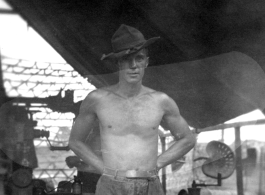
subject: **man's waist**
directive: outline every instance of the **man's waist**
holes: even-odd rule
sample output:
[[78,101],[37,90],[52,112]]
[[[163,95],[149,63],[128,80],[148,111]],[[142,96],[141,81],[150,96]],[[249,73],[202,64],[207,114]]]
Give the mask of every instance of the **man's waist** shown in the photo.
[[104,166],[103,175],[107,175],[117,177],[123,177],[129,179],[148,179],[157,177],[157,169],[149,170],[148,171],[144,170],[126,170],[112,169]]

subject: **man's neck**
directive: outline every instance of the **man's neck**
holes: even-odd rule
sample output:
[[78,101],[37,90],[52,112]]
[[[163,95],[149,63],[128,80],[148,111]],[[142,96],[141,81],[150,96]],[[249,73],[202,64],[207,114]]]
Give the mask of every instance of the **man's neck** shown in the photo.
[[126,98],[137,97],[135,96],[139,95],[142,89],[142,87],[143,87],[141,82],[137,83],[132,83],[134,84],[129,83],[119,82],[117,85],[117,93],[118,93],[122,96]]

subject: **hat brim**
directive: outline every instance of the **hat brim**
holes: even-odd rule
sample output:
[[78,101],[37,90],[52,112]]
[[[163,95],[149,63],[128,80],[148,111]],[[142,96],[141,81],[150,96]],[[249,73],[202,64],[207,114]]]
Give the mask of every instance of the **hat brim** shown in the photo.
[[161,38],[159,37],[154,37],[149,39],[139,46],[124,50],[123,50],[119,52],[112,52],[106,55],[104,54],[102,55],[101,60],[104,60],[108,58],[110,59],[111,57],[111,59],[115,58],[119,58],[125,55],[129,55],[128,54],[134,53],[148,46],[153,43],[157,40]]

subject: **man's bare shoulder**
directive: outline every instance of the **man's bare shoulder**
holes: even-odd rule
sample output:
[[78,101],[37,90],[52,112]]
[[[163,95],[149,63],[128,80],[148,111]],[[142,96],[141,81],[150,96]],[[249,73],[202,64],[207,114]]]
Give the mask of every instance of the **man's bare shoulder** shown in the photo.
[[94,90],[89,93],[82,102],[81,107],[81,109],[91,109],[97,105],[102,99],[110,94],[110,91],[106,88],[101,88]]
[[171,99],[166,93],[159,91],[146,87],[144,87],[144,93],[149,95],[152,96],[152,97],[157,99],[161,101],[167,101]]
[[145,90],[147,95],[148,93],[152,98],[153,99],[158,103],[165,112],[165,113],[172,112],[178,113],[179,111],[179,109],[176,103],[170,96],[163,92],[154,90],[147,87],[146,88]]
[[112,93],[112,86],[108,86],[110,87],[105,87],[94,90],[89,93],[86,97],[84,101],[90,100],[88,101],[94,100],[98,100],[102,98],[107,96]]
[[83,102],[92,102],[94,103],[103,99],[107,97],[111,94],[113,94],[114,88],[116,86],[106,86],[108,87],[104,87],[96,89],[90,92],[86,97]]

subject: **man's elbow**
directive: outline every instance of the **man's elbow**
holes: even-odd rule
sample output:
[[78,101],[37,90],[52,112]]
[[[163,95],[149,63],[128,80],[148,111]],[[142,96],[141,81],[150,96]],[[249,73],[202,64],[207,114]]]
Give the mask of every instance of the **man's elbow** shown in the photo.
[[76,147],[76,140],[70,137],[68,145],[70,149],[74,151]]
[[197,136],[194,134],[189,134],[191,135],[187,136],[188,142],[189,143],[191,148],[193,148],[196,144],[197,140]]
[[194,148],[195,145],[197,141],[197,136],[194,134],[189,134],[185,136],[184,139],[187,147],[190,149]]

